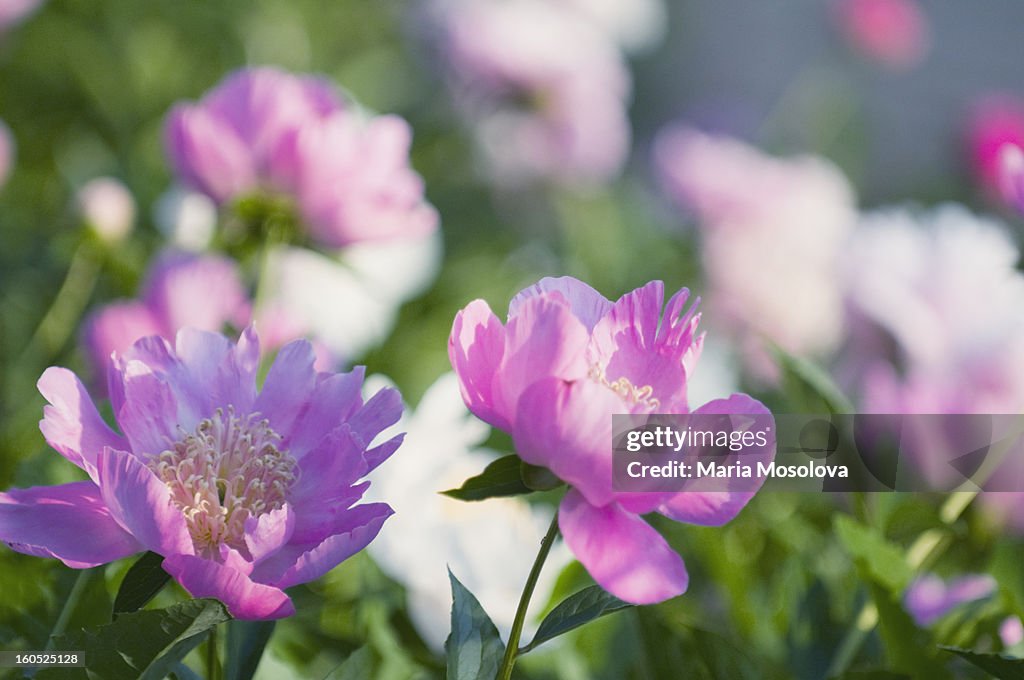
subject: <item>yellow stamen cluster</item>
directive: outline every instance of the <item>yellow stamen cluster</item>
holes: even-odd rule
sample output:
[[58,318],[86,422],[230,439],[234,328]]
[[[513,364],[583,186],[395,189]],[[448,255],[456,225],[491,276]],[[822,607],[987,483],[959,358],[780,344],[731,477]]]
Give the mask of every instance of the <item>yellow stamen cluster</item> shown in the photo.
[[642,404],[656,411],[660,406],[660,401],[653,397],[653,386],[647,385],[636,387],[624,376],[614,381],[608,381],[603,368],[599,364],[594,364],[589,371],[589,377],[613,391],[630,404]]

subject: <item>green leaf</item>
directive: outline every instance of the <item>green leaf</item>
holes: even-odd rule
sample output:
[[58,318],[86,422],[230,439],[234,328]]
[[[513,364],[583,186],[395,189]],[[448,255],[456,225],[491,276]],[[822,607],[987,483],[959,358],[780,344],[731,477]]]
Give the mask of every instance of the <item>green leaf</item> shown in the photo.
[[441,492],[447,496],[464,501],[477,501],[495,497],[514,496],[533,492],[523,481],[520,472],[520,459],[515,455],[507,455],[492,462],[478,475],[467,479],[460,488]]
[[163,556],[150,551],[141,556],[131,567],[126,574],[116,595],[113,607],[113,613],[115,617],[120,614],[139,610],[157,594],[170,579],[170,575],[162,569]]
[[447,662],[447,680],[490,680],[496,676],[504,651],[504,646],[496,628],[473,594],[464,587],[453,574],[449,571],[453,597],[453,604],[451,614],[451,632],[445,643]]
[[330,673],[324,680],[362,680],[373,676],[373,654],[369,645],[365,645],[351,653],[347,659]]
[[819,412],[823,409],[831,413],[839,413],[848,414],[856,412],[852,403],[838,387],[829,375],[820,367],[805,359],[794,356],[777,347],[771,348],[782,372],[782,384],[785,394],[800,408],[809,413]]
[[225,676],[226,680],[250,680],[255,673],[265,648],[275,628],[275,621],[247,621],[233,620],[228,623],[227,630],[227,654]]
[[600,586],[592,585],[572,595],[555,607],[545,618],[540,625],[532,641],[519,652],[525,653],[552,639],[603,616],[633,606],[619,599],[603,590]]
[[911,680],[912,676],[902,673],[898,673],[880,669],[878,670],[848,671],[837,676],[833,676],[828,680]]
[[945,646],[940,646],[940,648],[955,654],[1000,680],[1024,680],[1024,659],[989,653],[980,653],[955,647]]
[[834,527],[839,540],[854,559],[861,561],[872,578],[892,593],[901,594],[913,578],[913,571],[906,562],[902,550],[874,531],[846,515],[838,515],[834,523]]
[[211,628],[231,618],[223,604],[213,599],[196,599],[161,610],[149,610],[122,614],[112,623],[94,628],[77,630],[54,638],[52,651],[84,651],[87,666],[83,668],[44,668],[35,676],[37,680],[72,680],[102,678],[137,678],[141,680],[158,680],[166,677],[189,652],[200,643]]
[[926,677],[932,680],[939,680],[952,677],[939,658],[926,633],[919,629],[913,620],[903,607],[898,594],[888,591],[883,587],[871,581],[869,587],[879,615],[879,633],[884,645],[886,656],[889,662],[886,666],[893,670],[910,674],[914,677]]

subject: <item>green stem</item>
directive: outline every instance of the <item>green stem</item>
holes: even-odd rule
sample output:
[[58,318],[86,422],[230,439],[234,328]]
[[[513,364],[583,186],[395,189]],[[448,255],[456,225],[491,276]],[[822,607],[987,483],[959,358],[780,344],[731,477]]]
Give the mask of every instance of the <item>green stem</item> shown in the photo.
[[218,633],[217,635],[218,626],[214,626],[210,631],[207,641],[207,656],[206,660],[207,672],[207,680],[221,680],[220,666],[218,658]]
[[497,675],[497,680],[510,680],[513,668],[519,652],[519,643],[526,617],[528,607],[544,563],[558,534],[558,513],[556,509],[555,515],[547,532],[541,542],[541,546],[530,572],[518,605],[502,662]]
[[[854,627],[849,630],[840,645],[826,676],[831,677],[841,675],[853,661],[861,646],[878,623],[878,611],[875,603],[869,601],[863,605],[855,620]],[[905,560],[908,566],[916,573],[934,560],[948,544],[946,533],[942,529],[935,528],[922,533],[906,551]],[[977,495],[977,491],[958,491],[951,494],[941,508],[939,514],[943,523],[948,526],[956,522]]]
[[80,571],[66,599],[64,604],[51,632],[50,638],[47,643],[46,650],[51,649],[55,637],[63,634],[92,575],[93,569],[89,569]]
[[100,269],[100,263],[94,251],[93,244],[86,240],[80,244],[73,255],[64,280],[57,294],[20,357],[19,364],[39,353],[47,359],[57,352],[64,344],[73,332],[94,288]]

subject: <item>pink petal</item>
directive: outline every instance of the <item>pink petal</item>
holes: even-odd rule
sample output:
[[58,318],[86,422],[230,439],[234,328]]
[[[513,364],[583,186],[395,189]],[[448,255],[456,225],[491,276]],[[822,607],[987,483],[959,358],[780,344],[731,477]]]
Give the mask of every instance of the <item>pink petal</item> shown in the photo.
[[612,309],[612,303],[594,289],[585,283],[574,278],[566,276],[557,278],[547,277],[521,291],[511,300],[509,308],[509,317],[517,315],[524,302],[530,298],[548,293],[558,293],[568,302],[573,313],[591,332],[600,319]]
[[36,556],[57,558],[71,568],[87,568],[103,564],[143,551],[144,547],[117,524],[104,504],[97,486],[88,480],[55,486],[10,490],[0,494],[0,540],[16,551]]
[[508,430],[511,426],[508,415],[497,411],[493,391],[495,375],[503,357],[505,344],[505,329],[484,300],[474,300],[456,315],[448,345],[448,350],[450,361],[458,377],[462,396],[467,406],[476,416],[500,429]]
[[[740,478],[732,481],[737,485],[734,491],[684,491],[673,495],[656,510],[672,520],[705,526],[719,526],[732,520],[747,504],[763,483],[763,478],[757,475],[749,479]],[[697,409],[694,414],[748,414],[759,416],[753,427],[760,430],[760,423],[772,422],[770,411],[760,402],[742,394],[735,394],[726,399],[714,400]],[[744,449],[742,458],[747,464],[756,465],[759,461],[766,464],[775,458],[775,435],[771,431],[767,447],[748,447]]]
[[559,525],[567,545],[601,587],[622,600],[636,604],[654,604],[682,594],[688,586],[688,577],[683,560],[658,533],[638,516],[627,512],[614,503],[603,507],[592,506],[577,490],[571,490],[562,501],[559,512]]
[[289,545],[268,559],[254,570],[254,578],[283,588],[317,579],[351,556],[363,549],[375,538],[384,522],[394,511],[387,505],[380,502],[356,506],[340,516],[336,533],[317,544]]
[[308,397],[308,405],[290,432],[278,432],[284,437],[283,446],[287,447],[298,461],[325,436],[350,418],[362,405],[361,389],[365,372],[365,367],[356,367],[349,373],[321,374],[313,391]]
[[256,398],[256,376],[259,360],[259,342],[251,326],[241,334],[238,342],[234,343],[218,333],[183,327],[176,335],[175,350],[185,370],[185,374],[176,372],[170,376],[170,382],[179,394],[198,388],[204,399],[195,407],[200,416],[208,416],[217,408],[226,409],[232,405],[236,413],[249,413]]
[[250,152],[236,132],[201,107],[179,105],[173,109],[167,121],[165,140],[169,156],[177,172],[187,184],[205,193],[218,202],[224,202],[256,187],[257,181],[255,164]]
[[183,513],[173,504],[170,489],[136,457],[129,453],[106,448],[98,458],[99,484],[103,500],[115,520],[138,540],[147,549],[165,556],[180,554],[192,554],[194,550],[192,540],[188,531]]
[[239,326],[247,324],[249,313],[248,299],[237,265],[230,259],[209,255],[201,256],[172,252],[163,254],[147,273],[142,295],[147,307],[163,326],[162,335],[170,339],[180,329],[187,327],[219,332],[229,323]]
[[554,378],[543,378],[534,383],[523,393],[517,408],[517,419],[512,433],[517,453],[528,463],[547,467],[557,476],[577,488],[592,503],[603,506],[614,498],[612,486],[612,414],[623,410],[626,406],[614,391],[589,380],[567,382]]
[[244,539],[253,563],[258,563],[284,546],[292,537],[295,525],[295,514],[290,505],[286,504],[281,507],[261,515],[256,518],[251,517],[246,520],[245,527]]
[[137,454],[159,454],[180,437],[179,426],[187,429],[198,421],[199,415],[189,408],[195,405],[189,398],[180,399],[166,380],[166,374],[155,372],[151,365],[135,360],[126,361],[121,370],[123,390],[123,403],[117,416],[118,423],[131,445],[131,450]]
[[297,516],[293,539],[295,543],[315,544],[332,534],[339,520],[362,495],[369,483],[357,484],[358,480],[365,476],[369,470],[364,454],[364,445],[347,425],[342,425],[323,437],[316,447],[304,456],[300,462],[300,472],[298,480],[291,490],[289,496]]
[[38,389],[51,405],[44,407],[44,417],[40,424],[40,429],[46,440],[52,447],[73,463],[86,471],[92,479],[96,480],[96,459],[104,447],[127,448],[125,440],[106,425],[81,382],[73,372],[63,368],[51,367],[44,372],[37,384]]
[[589,337],[586,327],[574,315],[564,298],[552,296],[530,297],[519,307],[516,315],[510,318],[506,328],[504,357],[495,377],[495,389],[494,400],[498,411],[516,423],[515,410],[522,394],[529,385],[541,378],[553,377],[569,381],[585,377],[589,369],[586,354]]
[[85,323],[82,339],[93,365],[94,376],[105,377],[111,362],[111,354],[115,352],[122,353],[140,338],[161,333],[160,325],[146,306],[138,301],[129,301],[110,304],[94,312]]
[[317,373],[314,368],[315,356],[311,342],[304,340],[297,340],[288,344],[279,351],[266,377],[262,390],[256,400],[254,409],[269,420],[272,428],[283,436],[291,433],[295,424],[309,406],[311,395],[316,387]]
[[190,555],[172,555],[163,560],[163,568],[177,580],[193,597],[200,598],[212,597],[222,601],[233,617],[245,620],[265,620],[281,618],[293,615],[295,610],[290,598],[279,588],[254,582],[244,573],[228,566]]

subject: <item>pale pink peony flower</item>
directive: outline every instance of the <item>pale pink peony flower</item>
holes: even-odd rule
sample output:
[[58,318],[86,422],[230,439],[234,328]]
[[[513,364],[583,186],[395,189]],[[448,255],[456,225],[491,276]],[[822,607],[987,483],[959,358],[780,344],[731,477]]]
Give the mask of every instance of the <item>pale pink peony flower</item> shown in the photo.
[[15,160],[15,143],[10,131],[4,122],[0,119],[0,190],[7,181],[13,168]]
[[[543,280],[519,293],[510,304],[507,325],[503,325],[482,299],[472,302],[457,315],[449,342],[449,356],[459,378],[463,398],[474,415],[512,434],[518,455],[527,463],[545,467],[571,486],[559,508],[559,525],[568,547],[601,586],[621,599],[635,603],[656,603],[685,592],[689,579],[682,559],[640,515],[655,511],[677,521],[716,526],[731,520],[753,496],[757,486],[730,491],[708,492],[629,493],[612,490],[612,414],[688,413],[687,376],[694,370],[704,339],[696,334],[698,319],[692,307],[684,313],[689,294],[684,288],[671,298],[662,318],[663,283],[654,281],[622,297],[614,304],[580,281],[568,277]],[[695,413],[770,414],[762,404],[745,395],[736,394],[701,406]],[[766,462],[775,454],[773,443],[753,452]]]
[[221,203],[263,193],[291,198],[310,235],[323,246],[336,247],[371,240],[386,240],[432,233],[438,226],[437,212],[425,201],[423,181],[409,166],[410,128],[405,121],[395,116],[367,116],[339,98],[331,83],[311,76],[296,76],[270,67],[241,70],[227,77],[197,104],[178,104],[172,111],[166,124],[166,146],[173,165],[182,181]]
[[839,0],[836,5],[836,15],[841,29],[852,47],[865,56],[890,68],[905,69],[918,65],[925,58],[930,46],[930,39],[928,22],[923,10],[916,0]]
[[78,190],[76,197],[78,210],[84,222],[104,240],[110,243],[116,243],[124,239],[132,230],[136,213],[136,204],[132,195],[122,182],[113,178],[101,177],[89,181]]
[[[1001,223],[974,215],[959,205],[948,205],[927,211],[892,209],[867,215],[846,252],[845,276],[851,331],[843,359],[850,386],[859,391],[858,408],[867,413],[918,414],[1015,414],[1024,409],[1024,277],[1016,268],[1019,252]],[[949,453],[912,441],[903,448],[927,480],[942,485],[963,481],[949,464]],[[982,493],[982,503],[1017,531],[1024,530],[1023,494],[1007,492]]]
[[[956,204],[925,211],[902,209],[881,210],[865,216],[846,252],[845,282],[853,332],[845,355],[857,363],[861,383],[861,404],[866,411],[880,413],[1017,413],[1024,403],[1024,276],[1015,269],[1020,254],[1001,223],[976,216]],[[876,340],[881,332],[884,342]]]
[[549,0],[549,2],[570,7],[579,13],[583,19],[592,22],[597,28],[610,37],[625,50],[631,52],[640,52],[650,49],[663,38],[668,22],[666,8],[662,0]]
[[576,185],[606,182],[618,174],[629,152],[630,131],[626,110],[631,87],[630,76],[613,40],[568,6],[541,0],[457,0],[443,4],[442,17],[446,53],[451,69],[457,103],[473,128],[485,162],[497,180],[514,185],[542,178]]
[[89,568],[147,550],[163,555],[163,567],[194,597],[217,597],[237,619],[271,619],[291,615],[295,609],[284,589],[316,579],[374,539],[392,509],[383,503],[357,504],[369,483],[358,481],[398,449],[400,435],[371,448],[368,443],[401,416],[401,398],[395,390],[383,390],[365,403],[361,395],[362,369],[345,374],[317,373],[311,344],[300,340],[281,349],[260,392],[256,388],[260,346],[253,330],[246,330],[236,344],[220,335],[188,328],[178,333],[174,347],[159,337],[147,337],[116,358],[110,381],[113,411],[120,434],[107,427],[77,376],[63,368],[48,368],[38,385],[48,402],[40,427],[50,446],[87,473],[89,480],[55,486],[14,489],[0,495],[0,540],[21,553],[56,558],[73,568]]
[[668,194],[695,216],[701,232],[703,264],[706,278],[711,323],[726,330],[742,348],[754,372],[769,379],[774,369],[764,348],[764,339],[795,355],[822,355],[836,346],[843,331],[842,295],[837,276],[842,247],[856,220],[853,190],[839,170],[826,160],[809,156],[786,159],[773,158],[739,141],[679,126],[666,129],[655,142],[655,165]]
[[989,575],[975,574],[968,575],[946,581],[933,574],[927,574],[917,578],[908,588],[904,596],[905,607],[919,626],[929,626],[960,605],[990,597],[996,592],[997,585],[995,579]]
[[988,95],[977,102],[969,114],[966,131],[966,141],[971,170],[982,189],[994,200],[1013,200],[1005,194],[1006,186],[1003,179],[1002,154],[1007,144],[1024,148],[1024,100],[1010,94],[1001,93]]

